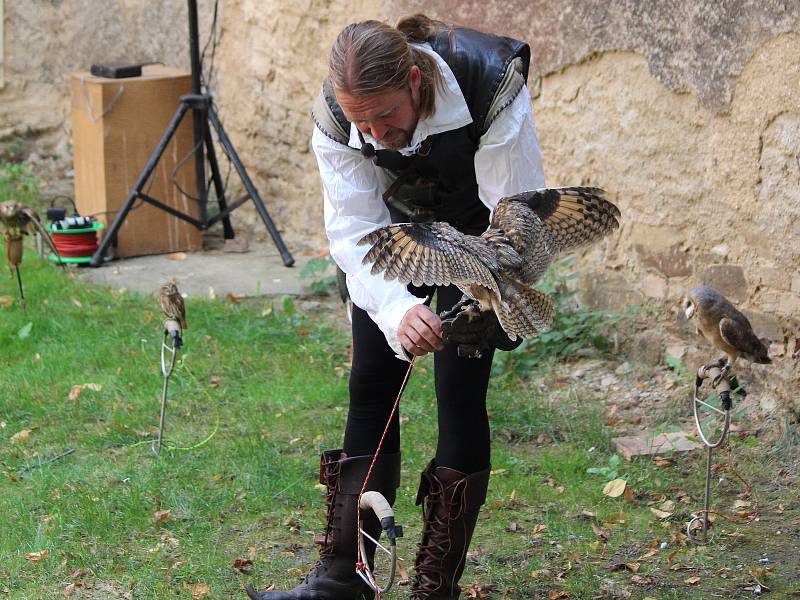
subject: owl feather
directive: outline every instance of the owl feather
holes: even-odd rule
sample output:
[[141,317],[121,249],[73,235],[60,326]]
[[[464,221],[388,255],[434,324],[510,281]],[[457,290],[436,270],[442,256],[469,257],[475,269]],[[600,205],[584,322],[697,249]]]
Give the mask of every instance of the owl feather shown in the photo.
[[603,189],[587,187],[567,187],[535,190],[501,199],[494,210],[489,228],[479,236],[466,235],[446,223],[401,223],[382,227],[364,236],[357,244],[371,246],[363,260],[364,265],[372,263],[371,274],[383,273],[386,280],[397,279],[404,284],[445,286],[456,285],[467,296],[479,302],[481,310],[493,310],[510,339],[530,337],[551,327],[554,312],[553,301],[548,295],[533,289],[558,253],[594,242],[618,227],[620,212],[614,204],[607,200]]

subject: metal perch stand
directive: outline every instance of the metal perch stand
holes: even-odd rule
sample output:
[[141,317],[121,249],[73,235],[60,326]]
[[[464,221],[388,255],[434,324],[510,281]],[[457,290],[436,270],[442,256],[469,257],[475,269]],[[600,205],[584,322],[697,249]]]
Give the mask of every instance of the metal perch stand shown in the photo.
[[160,412],[158,435],[157,439],[153,443],[152,450],[155,455],[159,455],[164,441],[165,416],[167,399],[168,385],[169,379],[174,369],[178,349],[182,344],[180,324],[176,321],[171,319],[164,320],[163,338],[161,348],[161,369],[163,377],[163,385]]
[[[687,535],[692,541],[703,543],[708,541],[709,510],[710,502],[712,455],[713,449],[718,447],[724,443],[729,429],[730,421],[730,412],[732,404],[731,396],[730,373],[723,371],[719,364],[715,363],[702,366],[698,369],[693,400],[693,410],[696,428],[699,436],[706,447],[706,471],[704,507],[701,516],[695,515],[689,522],[686,529]],[[722,429],[718,434],[716,441],[711,441],[703,428],[699,411],[701,405],[723,417]],[[718,394],[721,401],[721,409],[711,405],[699,397],[699,392],[704,380],[711,378],[712,386]],[[702,518],[702,538],[698,539],[694,533],[696,522]]]
[[23,249],[23,239],[21,234],[5,234],[6,244],[6,253],[10,268],[15,271],[18,285],[20,300],[20,305],[25,309],[25,299],[20,269],[20,265],[22,261]]

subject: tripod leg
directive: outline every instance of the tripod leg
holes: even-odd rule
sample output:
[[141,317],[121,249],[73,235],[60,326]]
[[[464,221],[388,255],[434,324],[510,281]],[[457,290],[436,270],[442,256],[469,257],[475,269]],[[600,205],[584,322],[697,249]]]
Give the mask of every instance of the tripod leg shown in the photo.
[[[211,135],[210,129],[206,128],[205,133],[205,139],[207,150],[207,155],[220,211],[226,210],[227,204],[225,197],[224,187],[221,178]],[[224,239],[233,239],[235,236],[230,220],[231,217],[227,216],[222,219],[224,234]]]
[[208,106],[209,119],[217,132],[220,142],[225,149],[231,161],[238,173],[247,192],[254,203],[258,212],[261,217],[281,255],[284,265],[288,267],[294,265],[294,260],[284,243],[281,236],[268,213],[261,199],[224,130],[213,106]]
[[93,256],[89,264],[93,267],[100,267],[103,263],[103,258],[109,246],[116,239],[116,235],[123,222],[153,171],[185,114],[190,105],[182,101],[158,144],[145,165],[125,203],[118,213]]
[[205,138],[205,134],[208,130],[205,106],[193,106],[193,126],[195,149],[195,170],[198,200],[198,207],[199,219],[204,225],[207,221],[207,193],[205,175],[205,156],[203,148],[203,142]]

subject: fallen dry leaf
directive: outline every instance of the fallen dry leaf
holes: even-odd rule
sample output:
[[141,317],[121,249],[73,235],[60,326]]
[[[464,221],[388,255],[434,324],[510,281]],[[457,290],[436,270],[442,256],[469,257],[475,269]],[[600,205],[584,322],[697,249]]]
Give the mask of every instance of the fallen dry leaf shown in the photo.
[[684,584],[685,583],[689,585],[695,585],[700,582],[701,578],[698,576],[694,576],[688,578],[684,580]]
[[98,391],[102,390],[102,385],[95,383],[86,383],[84,384],[78,384],[72,386],[69,394],[69,400],[76,401],[84,390],[87,389],[94,391]]
[[167,255],[167,259],[174,261],[181,261],[186,259],[188,255],[184,252],[177,252],[175,253],[169,254]]
[[647,560],[651,558],[656,555],[659,551],[659,549],[657,548],[653,548],[638,558],[638,560]]
[[24,429],[11,436],[10,441],[13,444],[25,444],[28,442],[31,430],[27,429]]
[[654,507],[650,507],[650,511],[656,516],[661,519],[664,519],[670,517],[673,513],[667,511],[663,511],[658,509]]
[[3,295],[5,296],[0,296],[0,306],[9,306],[14,303],[12,302],[14,301],[13,297]]
[[83,305],[82,304],[79,300],[74,297],[71,297],[71,301],[76,307],[81,308],[82,308]]
[[237,303],[237,304],[241,302],[241,299],[237,296],[231,292],[226,293],[226,297],[229,301],[233,303]]
[[625,563],[625,567],[630,571],[634,573],[637,573],[640,567],[640,563]]
[[25,555],[25,559],[35,564],[42,562],[48,556],[49,552],[47,549],[41,551],[29,553]]
[[551,590],[548,595],[549,600],[557,600],[570,597],[570,593],[566,591]]
[[674,463],[671,459],[659,456],[654,456],[651,462],[655,465],[659,467],[666,467],[670,466]]
[[192,600],[200,600],[205,597],[210,593],[210,589],[208,584],[202,583],[196,583],[191,585],[192,595]]
[[87,569],[83,568],[79,568],[72,572],[70,576],[71,579],[77,579],[81,577],[87,573]]
[[170,510],[161,510],[155,512],[153,516],[153,520],[156,524],[168,521],[170,517]]
[[627,484],[625,479],[618,478],[610,481],[604,486],[603,490],[603,494],[609,497],[613,498],[618,497],[623,494]]
[[637,574],[632,576],[630,580],[633,583],[641,585],[650,585],[654,583],[654,579],[651,577],[641,576]]
[[397,584],[403,586],[410,584],[410,577],[407,569],[403,563],[398,561],[397,568]]
[[235,570],[244,574],[249,574],[252,572],[253,562],[251,559],[245,558],[236,557],[233,562],[233,566]]

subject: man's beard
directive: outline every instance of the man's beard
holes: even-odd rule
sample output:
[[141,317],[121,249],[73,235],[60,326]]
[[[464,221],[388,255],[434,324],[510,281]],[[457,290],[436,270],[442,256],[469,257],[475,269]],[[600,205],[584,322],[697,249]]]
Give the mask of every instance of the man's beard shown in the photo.
[[382,145],[391,150],[398,150],[406,147],[410,144],[419,119],[419,102],[409,92],[413,106],[414,115],[414,120],[410,129],[391,128],[380,141]]
[[414,129],[409,130],[405,130],[397,128],[393,128],[386,133],[380,141],[382,145],[391,150],[398,150],[409,145],[413,135]]

